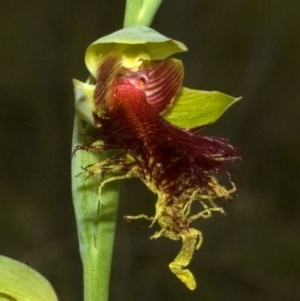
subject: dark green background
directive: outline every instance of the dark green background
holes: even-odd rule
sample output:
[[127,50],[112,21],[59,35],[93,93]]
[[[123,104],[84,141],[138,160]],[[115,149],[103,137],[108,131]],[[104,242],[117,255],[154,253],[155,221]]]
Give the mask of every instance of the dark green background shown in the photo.
[[[122,183],[122,187],[111,283],[111,301],[138,300],[258,300],[300,300],[300,244],[299,240],[300,218],[300,109],[300,0],[164,0],[152,27],[164,34],[185,43],[191,51],[179,56],[185,64],[185,86],[193,88],[222,91],[234,96],[243,96],[243,100],[229,111],[206,133],[230,138],[233,143],[244,148],[244,162],[236,167],[235,175],[239,188],[239,197],[226,207],[227,217],[216,215],[214,219],[200,221],[196,224],[204,232],[204,244],[195,256],[190,267],[198,281],[197,291],[189,292],[168,269],[168,264],[178,252],[181,244],[163,239],[151,241],[147,238],[154,232],[145,221],[127,222],[121,217],[126,214],[153,213],[154,198],[139,181],[132,180]],[[26,0],[1,0],[0,9],[0,247],[0,253],[27,263],[47,277],[53,285],[61,301],[82,301],[82,275],[70,189],[71,136],[74,111],[72,77],[84,81],[88,75],[83,59],[86,47],[93,41],[122,27],[124,0],[52,0],[48,1]]]

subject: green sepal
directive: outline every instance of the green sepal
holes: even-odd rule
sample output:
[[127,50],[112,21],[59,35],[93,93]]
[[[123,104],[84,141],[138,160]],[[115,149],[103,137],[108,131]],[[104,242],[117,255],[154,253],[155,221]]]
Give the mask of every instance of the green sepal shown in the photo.
[[[96,112],[96,110],[100,110],[95,107],[93,97],[94,97],[95,85],[84,83],[75,79],[73,79],[74,90],[75,98],[75,108],[81,119],[85,121],[89,124],[93,126],[94,124],[93,112]],[[102,112],[98,112],[96,113],[100,113]]]
[[129,26],[97,40],[88,47],[85,56],[86,65],[91,74],[95,77],[101,55],[109,51],[117,51],[124,52],[130,45],[135,47],[144,46],[147,54],[150,54],[151,60],[163,59],[175,53],[187,51],[187,47],[182,43],[171,39],[146,26]]
[[15,301],[58,301],[57,297],[50,283],[42,276],[38,272],[31,268],[27,265],[17,261],[4,256],[0,256],[0,300]]
[[189,129],[204,126],[210,124],[214,122],[232,105],[237,102],[241,98],[235,98],[225,94],[216,91],[210,92],[208,91],[194,90],[186,88],[182,88],[180,92],[176,97],[172,105],[162,116],[166,120],[171,123],[182,128]]

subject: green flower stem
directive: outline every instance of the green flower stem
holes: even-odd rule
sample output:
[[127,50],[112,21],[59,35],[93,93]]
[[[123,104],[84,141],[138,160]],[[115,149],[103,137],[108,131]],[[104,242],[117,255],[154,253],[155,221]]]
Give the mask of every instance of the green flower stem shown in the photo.
[[[101,195],[102,205],[98,200],[98,189],[101,177],[93,176],[87,178],[87,174],[82,172],[84,167],[104,159],[107,153],[102,153],[100,157],[96,154],[78,150],[72,159],[72,183],[73,201],[75,209],[79,239],[81,259],[82,259],[84,272],[84,301],[104,301],[108,300],[109,283],[115,228],[119,194],[119,182],[114,182],[108,183],[103,189]],[[86,138],[81,134],[86,133],[81,121],[76,114],[75,119],[73,135],[73,150],[78,145],[82,145],[87,143]]]
[[162,0],[127,0],[126,5],[125,15],[124,22],[124,27],[135,26],[137,25],[150,26],[151,23],[154,17],[156,12],[161,4]]

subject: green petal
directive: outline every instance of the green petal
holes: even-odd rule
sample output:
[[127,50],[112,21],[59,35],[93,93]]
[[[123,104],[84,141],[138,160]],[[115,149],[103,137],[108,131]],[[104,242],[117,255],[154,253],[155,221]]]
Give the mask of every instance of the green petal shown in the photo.
[[199,127],[210,124],[214,122],[232,105],[241,98],[234,98],[225,94],[218,92],[214,91],[212,92],[188,89],[186,88],[182,88],[179,95],[175,99],[171,108],[166,111],[162,116],[169,122],[182,128],[189,129]]
[[128,45],[140,45],[145,46],[146,52],[150,54],[152,60],[163,59],[175,53],[180,52],[187,51],[187,47],[182,43],[171,39],[162,35],[156,31],[148,27],[142,26],[130,26],[132,27],[127,27],[99,39],[89,46],[86,52],[85,59],[86,65],[92,75],[95,77],[97,68],[99,63],[99,56],[108,51],[112,51],[117,48],[121,51],[125,50]]
[[94,103],[93,97],[95,89],[95,85],[84,83],[74,79],[73,82],[74,86],[75,100],[75,108],[81,119],[82,119],[91,125],[94,125],[94,121],[93,114],[96,110]]
[[22,263],[4,256],[0,256],[0,300],[15,301],[58,301],[57,297],[50,283],[42,276],[37,272],[28,266]]

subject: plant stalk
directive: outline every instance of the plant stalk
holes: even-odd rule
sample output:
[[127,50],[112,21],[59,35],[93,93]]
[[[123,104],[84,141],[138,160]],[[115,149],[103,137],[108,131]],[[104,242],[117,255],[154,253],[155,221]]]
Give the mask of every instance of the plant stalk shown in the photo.
[[[108,156],[107,152],[102,152],[101,154],[84,151],[77,151],[72,158],[72,190],[80,248],[80,253],[83,265],[84,281],[84,301],[108,301],[109,295],[109,282],[115,232],[117,211],[119,194],[119,183],[115,181],[106,184],[103,188],[101,194],[101,204],[99,201],[98,188],[103,178],[94,175],[90,177],[84,172],[83,168],[103,160]],[[127,0],[124,23],[124,27],[139,25],[148,26],[150,25],[159,6],[162,0]],[[89,142],[85,136],[87,129],[82,121],[76,113],[73,132],[72,151],[79,145],[84,145]]]
[[126,5],[125,11],[124,26],[125,27],[140,25],[146,26],[150,26],[157,11],[162,1],[163,0],[127,0]]

